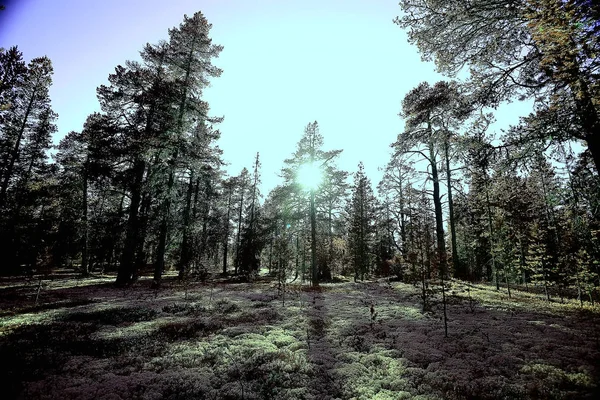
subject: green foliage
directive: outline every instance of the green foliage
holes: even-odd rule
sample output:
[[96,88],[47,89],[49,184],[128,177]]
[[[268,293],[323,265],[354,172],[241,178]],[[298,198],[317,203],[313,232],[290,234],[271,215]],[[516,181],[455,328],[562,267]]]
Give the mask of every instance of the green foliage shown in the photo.
[[352,188],[352,197],[347,207],[348,221],[348,245],[352,264],[354,272],[354,280],[363,280],[371,274],[373,265],[375,261],[375,209],[376,205],[370,181],[366,176],[364,172],[364,167],[361,161],[358,165],[358,169],[354,176],[354,184]]

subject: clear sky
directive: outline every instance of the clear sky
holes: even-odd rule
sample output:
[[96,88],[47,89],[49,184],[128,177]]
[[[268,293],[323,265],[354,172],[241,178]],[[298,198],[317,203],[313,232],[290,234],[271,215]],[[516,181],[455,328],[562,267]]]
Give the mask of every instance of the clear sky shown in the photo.
[[[225,71],[204,93],[213,115],[226,117],[219,126],[222,136],[219,143],[231,174],[237,174],[244,166],[250,169],[256,152],[260,152],[262,163],[263,195],[281,181],[276,175],[295,147],[307,123],[317,120],[325,140],[325,149],[344,149],[337,163],[340,168],[353,172],[361,160],[375,185],[382,175],[376,170],[389,161],[389,145],[403,129],[403,122],[398,116],[402,97],[422,80],[432,83],[444,77],[435,73],[433,64],[422,62],[416,48],[408,44],[404,32],[391,21],[401,12],[396,0],[169,0],[22,0],[18,1],[0,1],[8,7],[0,16],[0,48],[18,45],[27,60],[44,54],[51,58],[55,71],[51,93],[53,108],[59,115],[56,142],[71,130],[80,130],[88,114],[99,109],[95,89],[107,81],[108,74],[127,59],[139,59],[138,53],[146,42],[154,43],[167,37],[167,30],[183,21],[183,15],[201,11],[213,26],[211,34],[214,43],[225,46],[221,56],[213,62]],[[517,104],[506,106],[497,117],[502,127],[517,122],[519,116],[530,111]]]

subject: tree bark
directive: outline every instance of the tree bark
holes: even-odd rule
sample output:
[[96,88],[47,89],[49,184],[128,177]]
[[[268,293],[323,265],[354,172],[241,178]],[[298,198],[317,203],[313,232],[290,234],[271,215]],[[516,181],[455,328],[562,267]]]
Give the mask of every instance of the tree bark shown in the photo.
[[242,222],[243,203],[244,199],[244,194],[245,186],[240,187],[241,192],[240,203],[239,207],[238,220],[238,227],[236,235],[236,258],[234,264],[234,274],[237,276],[240,262],[240,241]]
[[120,264],[116,281],[116,285],[123,286],[132,283],[134,272],[134,256],[137,245],[139,229],[139,222],[138,213],[141,200],[142,182],[146,165],[143,159],[138,158],[134,163],[133,169],[134,180],[131,187],[131,199],[128,214],[128,218],[126,230],[126,236]]
[[190,171],[188,186],[186,193],[186,197],[185,206],[183,214],[183,224],[182,228],[183,232],[180,257],[178,265],[178,270],[187,269],[191,260],[191,246],[189,234],[190,219],[192,204],[192,197],[194,190],[194,175],[193,171]]
[[318,271],[316,259],[316,219],[315,200],[315,196],[314,189],[311,189],[310,196],[310,210],[311,232],[311,264],[312,282],[312,286],[318,286],[319,282]]
[[433,183],[433,197],[435,214],[436,226],[437,252],[441,276],[445,276],[447,270],[446,251],[444,234],[442,206],[440,195],[439,178],[433,142],[429,144],[429,151],[431,172]]
[[156,288],[160,286],[163,270],[164,272],[165,266],[166,242],[168,231],[168,224],[170,215],[171,201],[171,193],[174,185],[175,165],[178,155],[178,151],[175,150],[170,161],[171,166],[168,179],[166,191],[166,198],[163,204],[163,213],[161,223],[159,229],[159,240],[157,249],[153,280],[152,286]]
[[459,260],[457,247],[456,232],[454,213],[452,189],[449,150],[449,145],[447,137],[444,144],[445,161],[446,165],[447,181],[448,206],[451,237],[452,264],[454,268],[454,273],[456,278],[464,279],[466,274],[464,272]]
[[87,200],[88,192],[88,162],[87,157],[82,169],[82,179],[83,183],[82,192],[82,223],[83,227],[82,242],[82,255],[81,268],[83,276],[88,276],[90,272],[89,268],[88,237],[89,233],[88,224],[88,198]]
[[223,246],[223,275],[227,275],[228,254],[229,232],[230,215],[231,207],[231,202],[233,189],[230,186],[227,205],[227,212],[225,222],[225,234]]

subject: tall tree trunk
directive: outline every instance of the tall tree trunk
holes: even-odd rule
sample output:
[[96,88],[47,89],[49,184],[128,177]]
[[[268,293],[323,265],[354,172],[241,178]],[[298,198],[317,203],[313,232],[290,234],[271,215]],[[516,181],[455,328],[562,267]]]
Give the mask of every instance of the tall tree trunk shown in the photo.
[[435,152],[433,143],[429,142],[429,151],[432,180],[433,180],[433,196],[435,215],[437,247],[437,252],[440,270],[440,275],[445,275],[447,271],[446,251],[445,244],[442,207],[440,195],[439,179]]
[[465,272],[460,264],[460,260],[458,255],[455,220],[453,202],[451,174],[450,166],[449,147],[448,138],[446,138],[444,145],[445,160],[447,176],[447,185],[448,203],[449,217],[451,236],[451,242],[452,264],[454,268],[454,273],[456,278],[464,279],[466,276]]
[[206,177],[205,184],[205,193],[203,205],[203,220],[201,236],[201,241],[199,254],[201,260],[205,254],[208,254],[207,250],[208,228],[208,224],[210,213],[210,198],[211,194],[210,181],[208,177]]
[[228,259],[228,255],[229,233],[230,213],[231,209],[231,202],[233,189],[230,188],[228,197],[227,208],[227,212],[225,222],[225,235],[223,245],[223,275],[227,275]]
[[[146,189],[142,193],[140,216],[140,222],[139,224],[140,228],[135,258],[135,280],[139,272],[147,266],[147,253],[145,248],[149,218],[149,214],[152,198],[150,190]],[[148,165],[146,175],[145,184],[147,188],[154,172],[157,168],[158,163],[160,159],[160,151],[154,157],[153,163]]]
[[447,318],[447,308],[445,290],[445,281],[447,270],[446,252],[444,234],[442,209],[440,196],[439,181],[437,166],[434,147],[432,141],[429,144],[429,151],[433,184],[433,195],[436,225],[437,252],[439,261],[441,284],[442,290],[443,312],[444,332],[446,337],[448,337]]
[[[494,242],[493,238],[494,234],[492,220],[491,208],[489,196],[489,191],[486,183],[485,185],[486,204],[488,219],[488,228],[490,237],[489,240],[490,245],[491,267],[491,271],[496,288],[496,290],[499,290],[499,283],[498,272],[495,257],[494,246]],[[488,279],[490,278],[488,275]]]
[[149,215],[148,216],[152,198],[148,192],[142,194],[141,206],[139,216],[140,221],[139,226],[140,227],[137,247],[136,250],[135,261],[134,280],[137,279],[139,273],[147,264],[147,260],[145,248]]
[[331,201],[328,208],[328,255],[327,260],[328,258],[326,269],[324,272],[324,277],[327,281],[332,279],[333,251],[333,231],[332,222],[333,218],[332,211],[332,207]]
[[[169,176],[166,191],[167,195],[163,205],[163,214],[161,223],[159,229],[159,240],[157,249],[153,282],[152,287],[159,287],[165,266],[166,242],[168,231],[168,222],[170,217],[171,199],[171,194],[174,183],[175,173],[178,156],[178,149],[180,137],[176,137],[176,147],[169,163]],[[196,39],[194,36],[187,60],[188,62],[185,69],[185,76],[183,82],[183,90],[179,106],[177,122],[177,127],[176,136],[182,136],[184,123],[185,109],[187,102],[187,95],[190,83],[191,69],[191,63]]]
[[178,270],[187,269],[191,260],[190,226],[190,220],[192,204],[192,198],[194,190],[194,174],[191,170],[190,173],[186,195],[185,206],[183,214],[183,224],[182,229],[183,233],[180,256],[178,266]]
[[365,225],[364,202],[364,189],[361,181],[361,185],[359,188],[359,201],[360,207],[359,211],[360,219],[359,240],[359,244],[360,274],[360,280],[364,282],[365,276],[366,263],[365,250]]
[[[199,194],[201,178],[197,177],[194,184],[192,208],[191,209],[192,221],[197,221],[198,210],[197,212],[198,204]],[[189,265],[183,264],[179,266],[179,280],[183,279],[187,270],[189,269]],[[189,239],[191,248],[195,248],[196,239],[192,238]],[[190,249],[190,263],[193,259],[193,253]]]
[[319,282],[318,271],[316,259],[316,219],[315,200],[315,196],[314,189],[311,189],[310,194],[310,210],[311,232],[311,280],[312,286],[318,286]]
[[169,174],[166,191],[166,197],[162,206],[162,217],[159,229],[159,238],[156,253],[156,259],[154,267],[154,273],[152,287],[156,288],[160,286],[162,275],[165,268],[166,242],[168,231],[168,225],[170,216],[171,198],[172,191],[174,184],[175,166],[179,151],[175,150],[170,161],[171,166],[169,169]]
[[83,184],[82,191],[82,224],[83,228],[82,239],[82,255],[81,268],[83,276],[88,276],[90,272],[89,265],[89,254],[88,249],[89,237],[88,214],[88,160],[86,156],[86,160],[83,166],[82,177]]
[[131,188],[131,198],[129,207],[125,241],[117,276],[116,284],[120,286],[126,285],[132,283],[134,274],[134,256],[137,245],[139,230],[139,221],[138,214],[141,201],[142,183],[146,165],[144,160],[139,158],[134,162],[133,171],[133,182]]
[[241,192],[240,203],[239,207],[238,220],[238,225],[236,235],[236,258],[234,262],[234,274],[237,275],[240,262],[240,245],[241,245],[240,241],[242,221],[243,204],[244,198],[244,193],[245,187],[241,186],[240,188]]
[[12,150],[6,154],[3,164],[4,169],[2,179],[0,186],[0,210],[5,207],[6,198],[6,194],[15,163],[19,153],[20,144],[32,109],[36,94],[36,91],[34,90],[29,100],[27,109],[17,135],[17,138]]

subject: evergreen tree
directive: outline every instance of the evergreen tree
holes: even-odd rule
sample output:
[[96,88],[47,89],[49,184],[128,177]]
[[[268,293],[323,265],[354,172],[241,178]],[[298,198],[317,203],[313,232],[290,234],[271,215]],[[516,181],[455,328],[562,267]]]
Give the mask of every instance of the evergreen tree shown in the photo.
[[318,285],[319,279],[324,271],[320,271],[317,262],[317,213],[323,204],[327,202],[325,198],[327,194],[322,191],[323,183],[323,169],[327,163],[340,154],[341,150],[326,151],[322,150],[323,138],[319,131],[318,123],[315,121],[306,125],[304,134],[298,143],[292,158],[284,160],[286,165],[281,172],[288,190],[293,196],[290,200],[295,202],[297,207],[303,205],[303,199],[308,198],[308,214],[310,222],[311,280],[313,286]]
[[[447,258],[443,222],[442,205],[440,189],[440,179],[438,155],[441,148],[448,149],[449,144],[448,131],[455,123],[464,119],[470,111],[470,106],[460,98],[455,84],[441,81],[437,83],[432,87],[426,82],[420,84],[406,95],[402,103],[402,115],[406,120],[405,132],[398,136],[398,140],[394,145],[400,154],[415,154],[424,158],[429,165],[429,173],[432,183],[433,189],[432,193],[436,218],[437,256],[442,275],[447,274]],[[450,174],[450,159],[446,156],[446,168]],[[452,181],[448,177],[448,182]]]
[[[53,70],[51,61],[46,57],[32,59],[27,67],[27,71],[21,85],[6,89],[5,92],[10,91],[17,92],[10,96],[14,102],[7,112],[2,127],[0,141],[2,145],[0,157],[0,209],[5,208],[9,189],[13,188],[18,180],[19,162],[23,151],[31,141],[38,142],[35,146],[40,144],[36,137],[36,130],[39,135],[40,129],[45,129],[47,137],[55,130],[53,123],[57,116],[51,109],[49,94],[49,89],[52,83]],[[7,66],[2,69],[20,69],[20,66]],[[16,84],[21,80],[16,78],[8,80]],[[17,57],[14,54],[11,58]]]
[[[49,261],[49,251],[36,247],[36,243],[40,245],[48,240],[51,219],[41,220],[43,213],[36,208],[41,204],[51,204],[48,199],[50,188],[54,183],[54,170],[48,163],[47,152],[50,148],[52,134],[56,132],[55,122],[57,115],[52,111],[49,96],[49,89],[52,83],[53,70],[51,61],[46,57],[33,58],[25,68],[21,53],[14,47],[7,52],[0,50],[0,72],[2,80],[0,84],[0,240],[6,269],[17,271],[19,265],[25,264],[34,269],[38,263],[38,251],[45,251],[44,259]],[[46,207],[44,211],[56,211]]]
[[486,106],[496,106],[503,101],[518,97],[534,99],[537,108],[529,119],[529,126],[521,140],[537,140],[543,138],[555,143],[571,138],[580,139],[586,143],[598,172],[600,168],[600,85],[597,78],[599,63],[597,55],[600,48],[600,12],[596,2],[584,0],[543,0],[496,2],[485,0],[469,0],[451,2],[420,0],[403,0],[400,4],[404,12],[402,17],[395,20],[397,24],[408,30],[409,41],[417,45],[425,60],[434,60],[439,71],[453,76],[467,64],[471,73],[470,84],[478,102]]
[[354,272],[354,280],[363,280],[372,272],[371,267],[374,261],[375,229],[375,209],[376,205],[370,181],[365,175],[362,161],[358,165],[358,169],[354,176],[354,184],[352,188],[352,197],[348,206],[348,245]]

